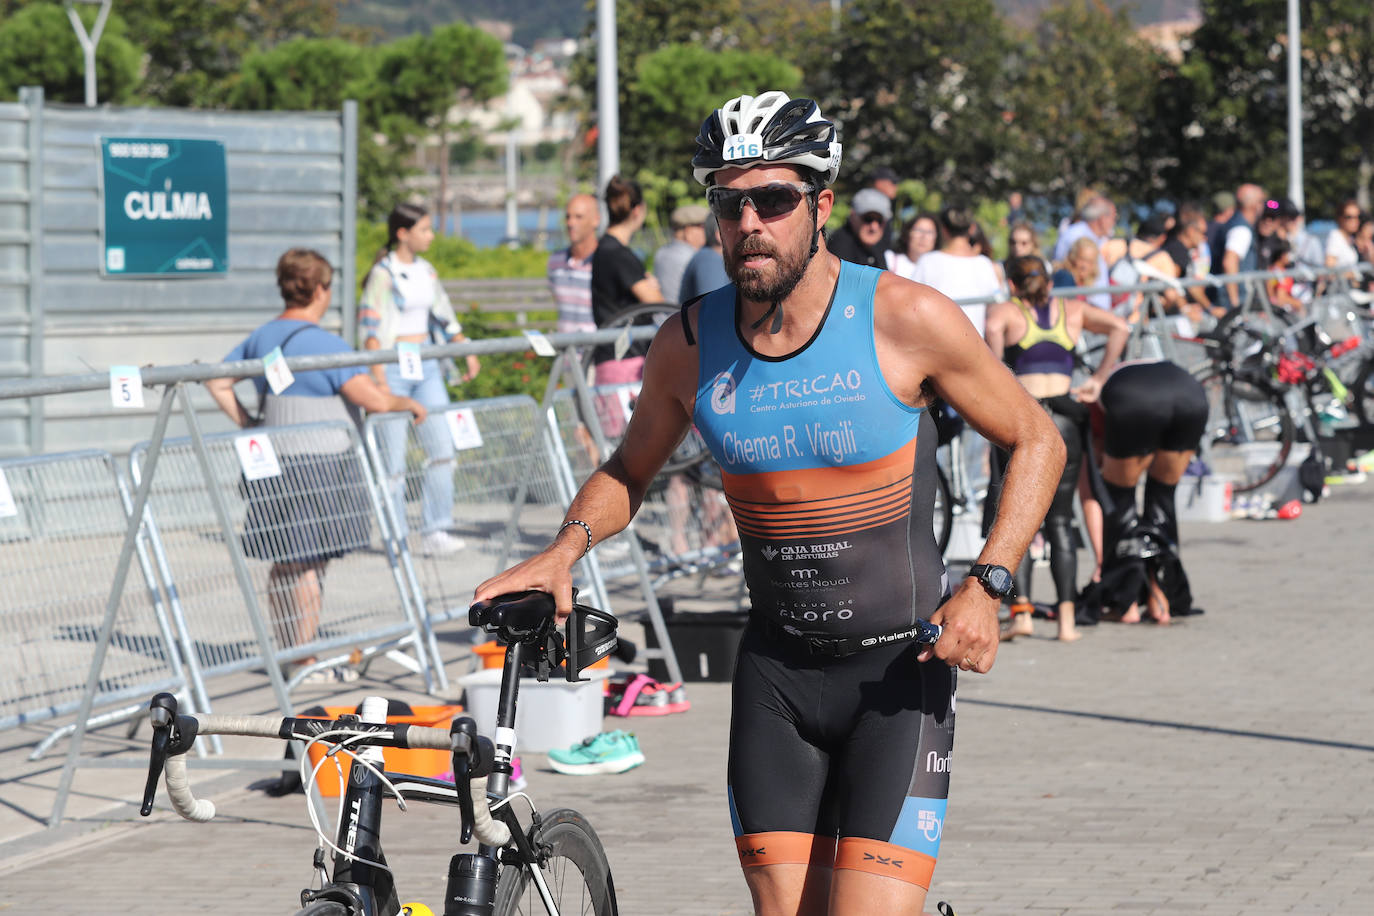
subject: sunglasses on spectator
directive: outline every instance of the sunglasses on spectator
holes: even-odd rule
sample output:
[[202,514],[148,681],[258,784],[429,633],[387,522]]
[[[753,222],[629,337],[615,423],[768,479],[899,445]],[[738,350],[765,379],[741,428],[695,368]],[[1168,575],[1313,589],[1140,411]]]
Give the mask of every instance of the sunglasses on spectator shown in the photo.
[[737,221],[742,218],[745,202],[749,203],[760,219],[776,218],[792,212],[811,189],[807,186],[801,186],[783,182],[772,182],[762,186],[740,189],[713,187],[707,190],[707,199],[711,210],[719,220]]
[[876,223],[880,224],[886,222],[886,217],[880,213],[875,211],[860,214],[860,221],[865,224]]
[[1343,213],[1341,218],[1346,220],[1359,219],[1362,215],[1358,212],[1347,212]]

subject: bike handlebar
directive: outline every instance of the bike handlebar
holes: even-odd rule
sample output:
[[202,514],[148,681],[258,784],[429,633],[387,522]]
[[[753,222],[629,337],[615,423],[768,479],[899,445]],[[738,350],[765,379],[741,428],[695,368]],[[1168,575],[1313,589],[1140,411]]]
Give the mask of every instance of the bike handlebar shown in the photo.
[[[211,800],[195,798],[188,780],[185,754],[199,734],[271,738],[282,740],[307,739],[331,733],[348,735],[350,747],[370,746],[441,750],[467,755],[473,750],[469,738],[461,732],[423,726],[364,723],[352,718],[329,720],[313,718],[208,714],[176,715],[176,700],[167,693],[154,696],[151,706],[154,734],[150,770],[140,814],[151,814],[159,771],[164,771],[164,780],[173,809],[184,819],[200,822],[210,821],[217,811]],[[467,790],[472,802],[472,830],[482,844],[500,848],[510,842],[510,828],[492,818],[485,788],[492,754],[477,754],[484,764],[472,768]]]

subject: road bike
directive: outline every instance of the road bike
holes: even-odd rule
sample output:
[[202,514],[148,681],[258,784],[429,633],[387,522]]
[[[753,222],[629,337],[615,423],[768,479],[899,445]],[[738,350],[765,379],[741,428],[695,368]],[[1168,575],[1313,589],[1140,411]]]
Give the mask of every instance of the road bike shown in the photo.
[[[330,720],[318,718],[179,714],[175,697],[161,692],[151,700],[152,749],[141,814],[151,814],[159,775],[163,777],[174,809],[189,821],[209,821],[216,811],[212,802],[195,798],[187,781],[185,756],[198,735],[234,735],[304,742],[329,748],[312,767],[309,753],[299,754],[302,779],[308,790],[320,768],[341,755],[353,762],[342,794],[340,823],[332,840],[321,826],[313,805],[307,806],[320,841],[313,858],[319,886],[301,891],[299,916],[397,916],[403,912],[381,843],[383,801],[392,796],[400,806],[415,801],[459,807],[461,844],[479,840],[477,852],[459,852],[450,858],[443,916],[515,916],[521,914],[616,916],[617,906],[609,862],[597,834],[581,814],[565,807],[541,812],[525,792],[509,792],[520,672],[528,664],[542,681],[559,671],[570,682],[617,647],[615,617],[577,603],[562,633],[556,627],[553,597],[544,592],[523,592],[476,604],[470,609],[469,622],[507,643],[494,741],[479,735],[473,718],[457,717],[449,730],[386,722],[387,700],[368,696],[357,715]],[[453,781],[384,771],[383,747],[451,751]],[[511,803],[519,797],[529,809],[528,824],[522,823]],[[325,864],[332,852],[332,875]]]

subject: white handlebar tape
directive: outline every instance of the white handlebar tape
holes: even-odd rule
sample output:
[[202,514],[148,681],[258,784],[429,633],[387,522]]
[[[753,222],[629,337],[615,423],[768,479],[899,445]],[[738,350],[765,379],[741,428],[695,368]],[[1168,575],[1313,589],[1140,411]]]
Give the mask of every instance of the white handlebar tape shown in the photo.
[[207,799],[196,799],[191,792],[187,776],[187,769],[184,754],[167,757],[165,768],[165,783],[174,809],[185,819],[198,822],[207,822],[215,816],[215,805]]
[[505,823],[494,821],[491,815],[486,793],[487,777],[480,777],[470,780],[470,791],[473,802],[474,814],[474,833],[482,844],[498,848],[503,847],[511,841],[510,829]]

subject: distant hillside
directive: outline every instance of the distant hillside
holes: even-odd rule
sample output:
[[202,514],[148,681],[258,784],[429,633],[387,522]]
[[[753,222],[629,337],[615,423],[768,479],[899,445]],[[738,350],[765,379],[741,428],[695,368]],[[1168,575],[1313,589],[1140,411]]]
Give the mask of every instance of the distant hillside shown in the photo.
[[[540,38],[577,37],[593,13],[587,0],[342,0],[341,19],[344,23],[378,29],[386,39],[422,31],[460,19],[469,23],[484,20],[508,22],[512,30],[511,40],[527,47]],[[1133,20],[1140,24],[1191,18],[1198,16],[1199,0],[1105,0],[1110,7],[1131,6]],[[1042,9],[1050,5],[1053,0],[996,0],[998,6],[1013,20],[1023,24],[1033,23]],[[823,4],[830,0],[812,0]]]
[[342,0],[340,20],[346,24],[375,28],[386,38],[396,38],[460,20],[471,24],[480,20],[508,22],[512,28],[511,40],[527,47],[542,38],[577,37],[591,13],[584,0]]
[[[1132,20],[1139,25],[1195,18],[1199,18],[1199,0],[1104,0],[1108,6],[1115,9],[1125,6],[1130,7]],[[1051,5],[1052,0],[996,0],[997,4],[1010,19],[1022,24],[1029,24],[1035,21],[1040,11]]]

